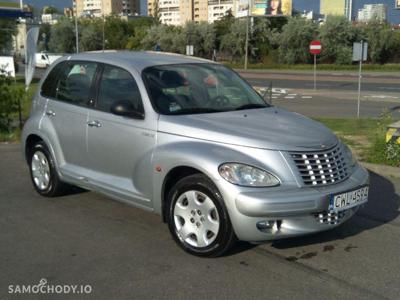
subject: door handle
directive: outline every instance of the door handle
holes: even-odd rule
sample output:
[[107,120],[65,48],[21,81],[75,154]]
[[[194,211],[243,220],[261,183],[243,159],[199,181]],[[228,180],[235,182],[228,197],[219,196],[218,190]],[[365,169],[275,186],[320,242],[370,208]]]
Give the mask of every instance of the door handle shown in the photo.
[[54,111],[52,110],[48,110],[47,112],[46,110],[46,115],[51,116],[55,116],[56,115]]
[[99,127],[97,128],[101,127],[101,123],[99,121],[95,120],[91,121],[88,121],[87,124],[89,127]]

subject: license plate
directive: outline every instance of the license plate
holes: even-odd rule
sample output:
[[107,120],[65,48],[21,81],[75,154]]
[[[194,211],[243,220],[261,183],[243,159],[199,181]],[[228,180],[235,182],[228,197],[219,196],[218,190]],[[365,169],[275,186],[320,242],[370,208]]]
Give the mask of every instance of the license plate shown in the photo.
[[344,210],[353,207],[367,202],[368,200],[369,186],[365,186],[355,190],[342,193],[339,194],[331,195],[330,200],[329,210],[338,211]]

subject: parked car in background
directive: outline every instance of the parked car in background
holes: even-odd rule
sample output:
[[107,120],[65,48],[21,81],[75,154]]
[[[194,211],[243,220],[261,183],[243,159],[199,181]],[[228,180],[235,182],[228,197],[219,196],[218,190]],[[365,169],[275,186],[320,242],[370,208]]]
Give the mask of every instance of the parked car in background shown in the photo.
[[214,62],[196,58],[157,52],[106,52],[71,55],[60,60],[46,72],[33,99],[31,115],[24,128],[22,136],[22,146],[29,167],[33,185],[39,194],[49,197],[60,195],[72,185],[103,193],[111,197],[161,215],[177,244],[189,253],[201,256],[217,256],[226,252],[238,240],[257,242],[303,235],[332,229],[346,221],[368,200],[369,180],[368,172],[356,162],[349,149],[326,126],[302,116],[270,105],[232,70]]
[[40,53],[36,53],[36,67],[39,68],[46,68],[59,58],[63,56],[58,54],[53,54],[42,52]]

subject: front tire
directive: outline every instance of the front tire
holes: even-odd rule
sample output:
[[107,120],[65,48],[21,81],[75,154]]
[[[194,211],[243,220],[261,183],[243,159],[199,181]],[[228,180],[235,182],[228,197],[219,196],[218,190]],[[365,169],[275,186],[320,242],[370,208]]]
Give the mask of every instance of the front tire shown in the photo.
[[184,178],[177,182],[168,194],[168,211],[167,218],[169,229],[176,243],[183,249],[191,254],[199,256],[210,257],[220,256],[232,247],[236,240],[226,207],[225,206],[222,197],[212,181],[202,174],[196,174]]
[[28,162],[30,170],[31,179],[34,187],[37,192],[41,195],[47,197],[55,197],[64,194],[68,186],[60,180],[58,175],[56,171],[55,164],[51,154],[48,148],[44,142],[40,141],[35,144],[29,151]]

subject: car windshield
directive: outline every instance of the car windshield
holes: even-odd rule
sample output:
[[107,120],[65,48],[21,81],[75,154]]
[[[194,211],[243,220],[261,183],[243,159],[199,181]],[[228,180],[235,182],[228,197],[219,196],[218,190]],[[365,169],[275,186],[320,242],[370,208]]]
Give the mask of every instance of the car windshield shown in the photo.
[[264,108],[269,106],[258,93],[233,71],[221,65],[215,64],[181,64],[177,65],[165,65],[150,67],[145,69],[142,74],[150,95],[151,100],[158,113],[171,115],[178,114],[195,114],[221,112],[238,110]]

